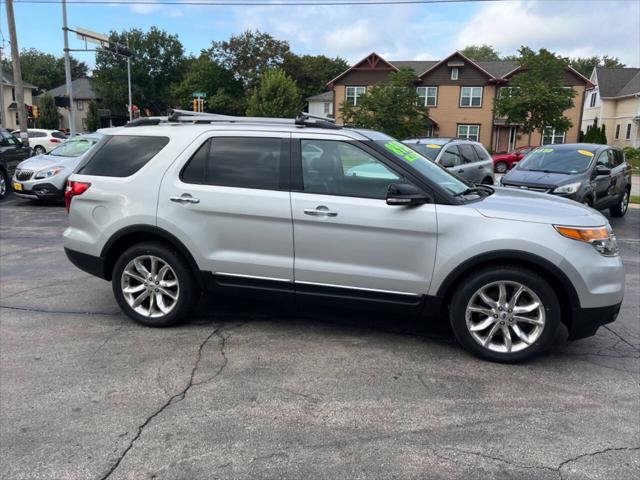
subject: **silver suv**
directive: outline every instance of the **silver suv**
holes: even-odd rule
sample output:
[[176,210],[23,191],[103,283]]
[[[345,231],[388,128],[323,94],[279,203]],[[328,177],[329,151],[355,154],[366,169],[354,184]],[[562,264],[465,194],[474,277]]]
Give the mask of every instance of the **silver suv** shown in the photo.
[[477,184],[494,185],[494,169],[492,157],[481,143],[459,138],[422,138],[402,141],[429,159],[468,181]]
[[105,136],[69,179],[66,195],[71,224],[63,234],[67,257],[80,268],[112,282],[115,298],[127,316],[148,326],[166,326],[185,319],[203,291],[254,293],[280,298],[344,300],[356,305],[389,305],[426,318],[448,317],[459,342],[475,354],[495,361],[518,362],[548,348],[562,323],[572,339],[593,335],[600,325],[616,320],[623,297],[624,273],[614,237],[606,218],[594,210],[568,200],[534,192],[467,184],[400,142],[379,132],[336,127],[330,122],[302,114],[296,120],[236,118],[175,111],[166,119],[144,119],[120,128],[102,130]]

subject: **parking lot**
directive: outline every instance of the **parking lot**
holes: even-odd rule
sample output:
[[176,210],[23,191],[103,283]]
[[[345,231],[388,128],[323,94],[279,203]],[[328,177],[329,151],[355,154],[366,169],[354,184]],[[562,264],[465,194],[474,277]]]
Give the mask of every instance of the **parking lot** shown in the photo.
[[189,323],[170,329],[141,328],[120,313],[108,283],[78,270],[66,260],[60,239],[68,218],[61,206],[44,206],[10,197],[0,204],[0,478],[17,479],[363,478],[638,479],[640,459],[640,209],[630,209],[625,219],[611,219],[627,271],[625,301],[618,321],[600,329],[596,336],[568,344],[560,337],[548,355],[521,365],[501,365],[478,360],[461,349],[446,326],[421,324],[395,315],[331,311],[295,312],[273,305],[207,298]]

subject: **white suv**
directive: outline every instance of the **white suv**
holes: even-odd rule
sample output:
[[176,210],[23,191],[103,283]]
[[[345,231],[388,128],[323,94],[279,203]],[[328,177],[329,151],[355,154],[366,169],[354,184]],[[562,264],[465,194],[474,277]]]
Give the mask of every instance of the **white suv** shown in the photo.
[[167,119],[143,119],[121,128],[100,131],[106,135],[70,178],[65,195],[71,224],[64,234],[64,246],[69,259],[80,268],[110,281],[119,306],[133,319],[148,326],[165,326],[186,318],[202,291],[259,293],[302,300],[345,300],[357,305],[391,305],[404,311],[433,318],[448,317],[458,340],[472,352],[495,361],[518,361],[539,353],[549,346],[562,322],[569,330],[569,339],[593,335],[599,326],[615,320],[623,298],[624,273],[610,225],[600,213],[575,202],[538,193],[468,184],[408,147],[382,133],[338,127],[328,121],[302,115],[295,120],[236,118],[176,111]]

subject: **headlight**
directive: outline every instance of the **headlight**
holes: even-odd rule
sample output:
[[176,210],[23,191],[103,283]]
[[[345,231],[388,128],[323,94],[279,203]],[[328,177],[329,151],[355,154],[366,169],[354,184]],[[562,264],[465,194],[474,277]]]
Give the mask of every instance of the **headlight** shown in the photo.
[[60,167],[53,167],[48,169],[42,170],[37,172],[34,178],[37,179],[42,179],[51,177],[56,175],[65,169],[63,168],[65,167],[58,166]]
[[581,182],[576,182],[578,183],[574,183],[558,187],[553,190],[553,193],[562,194],[573,194],[577,192],[580,188],[582,184]]
[[562,226],[554,225],[554,228],[562,235],[568,238],[591,244],[599,253],[605,256],[614,256],[618,254],[618,249],[615,236],[609,226],[605,227],[586,228]]

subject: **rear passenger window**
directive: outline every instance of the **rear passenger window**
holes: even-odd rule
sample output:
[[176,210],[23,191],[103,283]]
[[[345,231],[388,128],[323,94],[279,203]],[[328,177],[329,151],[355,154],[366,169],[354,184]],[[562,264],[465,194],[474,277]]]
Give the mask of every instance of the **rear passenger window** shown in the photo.
[[487,151],[485,150],[481,146],[473,144],[473,147],[479,160],[482,161],[486,160],[490,160],[490,157]]
[[[52,137],[60,139],[66,139],[66,137],[64,133],[59,131],[53,131],[51,135]],[[42,134],[37,136],[46,136],[46,133],[42,132]]]
[[472,144],[459,144],[458,146],[462,159],[464,163],[473,163],[478,161],[474,150]]
[[612,150],[613,154],[613,167],[616,167],[622,164],[624,160],[623,152],[619,150]]
[[282,157],[284,152],[283,139],[277,138],[244,137],[240,138],[226,137],[216,137],[206,141],[195,154],[183,170],[181,177],[185,183],[189,183],[244,188],[275,190],[280,189],[281,168],[284,164]]
[[97,148],[94,154],[79,168],[77,173],[87,175],[117,177],[126,177],[135,173],[153,158],[169,141],[168,137],[146,136],[116,135],[114,136],[106,137],[101,146]]

